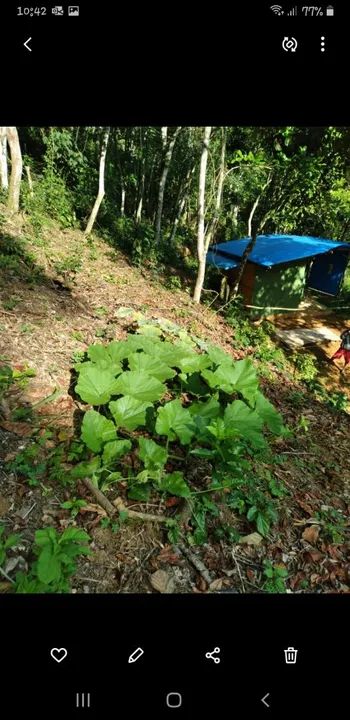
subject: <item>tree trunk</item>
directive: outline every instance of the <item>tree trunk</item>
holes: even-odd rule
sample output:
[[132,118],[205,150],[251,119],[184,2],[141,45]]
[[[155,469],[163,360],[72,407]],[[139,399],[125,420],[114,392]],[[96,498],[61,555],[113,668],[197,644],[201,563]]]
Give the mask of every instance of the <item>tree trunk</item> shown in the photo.
[[99,185],[97,197],[89,218],[85,232],[85,237],[89,236],[92,230],[102,201],[105,194],[105,184],[104,180],[105,172],[105,165],[107,148],[110,130],[110,128],[107,128],[104,133],[103,138],[101,149],[100,157],[99,174]]
[[262,190],[261,194],[257,198],[254,203],[248,220],[248,231],[251,238],[247,245],[245,250],[243,253],[238,270],[236,279],[231,292],[231,297],[236,297],[238,293],[239,287],[249,256],[255,245],[258,234],[261,230],[261,221],[253,232],[252,230],[252,223],[255,212],[261,198],[268,185],[269,185],[273,176],[270,175]]
[[26,165],[25,167],[28,183],[29,189],[29,193],[30,197],[32,197],[34,196],[32,179],[31,177],[30,166]]
[[209,144],[211,132],[211,127],[205,127],[200,165],[199,184],[198,211],[197,251],[199,265],[193,299],[196,303],[200,303],[201,294],[203,286],[205,274],[206,257],[204,228],[205,222],[205,197],[206,177],[208,154]]
[[136,211],[136,217],[135,215],[136,224],[140,224],[142,217],[142,210],[144,193],[145,181],[145,163],[144,146],[142,133],[142,129],[140,129],[140,142],[141,158],[140,175],[139,192],[138,203]]
[[164,151],[166,150],[167,142],[168,127],[161,127],[162,146]]
[[7,132],[6,127],[0,127],[0,167],[1,189],[8,191],[8,175],[7,152]]
[[121,177],[121,199],[120,214],[122,218],[125,216],[125,205],[126,191],[122,176]]
[[158,205],[156,218],[155,225],[155,244],[158,245],[160,241],[161,233],[161,226],[163,207],[165,187],[174,147],[176,139],[181,129],[179,126],[175,131],[167,147],[165,155],[163,170],[161,177],[159,188],[158,199]]
[[219,172],[217,192],[216,196],[215,207],[213,218],[208,230],[206,237],[206,253],[211,242],[216,230],[219,218],[222,201],[223,187],[225,175],[226,146],[227,138],[227,129],[223,127],[223,134],[221,151],[220,166]]
[[16,127],[7,127],[7,139],[9,144],[11,160],[11,171],[7,207],[11,212],[18,213],[19,207],[20,188],[23,165],[21,150],[17,131]]

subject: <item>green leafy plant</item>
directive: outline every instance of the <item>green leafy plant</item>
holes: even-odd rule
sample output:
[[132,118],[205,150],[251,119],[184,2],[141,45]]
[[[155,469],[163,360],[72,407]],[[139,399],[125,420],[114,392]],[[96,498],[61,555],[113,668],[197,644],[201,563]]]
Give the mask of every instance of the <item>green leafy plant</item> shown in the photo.
[[315,513],[316,518],[321,522],[321,532],[326,540],[336,544],[339,543],[343,543],[345,538],[345,529],[347,525],[347,521],[343,514],[338,510],[331,507],[327,507]]
[[[282,435],[286,432],[281,417],[274,407],[262,394],[254,367],[248,359],[236,362],[220,349],[188,336],[183,330],[169,321],[140,321],[135,335],[129,334],[125,341],[91,345],[82,361],[74,365],[78,376],[76,391],[82,401],[93,406],[85,412],[81,428],[81,440],[90,456],[82,459],[80,445],[76,457],[81,460],[70,472],[71,477],[89,476],[102,488],[108,489],[115,481],[127,483],[130,498],[147,502],[152,492],[186,498],[194,502],[191,522],[193,531],[189,536],[191,542],[197,543],[207,537],[206,516],[215,516],[217,506],[210,494],[219,490],[228,499],[265,535],[277,517],[274,501],[268,497],[265,478],[260,479],[265,491],[256,488],[256,481],[244,489],[239,483],[251,464],[246,456],[249,450],[255,453],[266,447],[269,434]],[[187,479],[186,460],[190,455],[194,460],[205,459],[213,466],[212,480],[201,497]],[[271,481],[271,493],[280,498],[283,490]],[[176,531],[173,525],[169,530],[175,537]]]
[[70,510],[70,516],[74,519],[78,514],[79,513],[81,508],[86,506],[87,504],[85,500],[79,499],[78,499],[74,497],[72,498],[62,503],[61,502],[60,508]]
[[306,382],[314,380],[318,373],[317,365],[314,357],[309,353],[294,353],[291,357],[295,370],[294,376],[295,374],[296,379],[301,380]]
[[263,573],[266,579],[263,585],[264,592],[273,593],[286,593],[286,579],[288,576],[288,572],[286,568],[282,565],[277,564],[273,565],[270,560],[264,560],[264,568]]
[[0,525],[0,567],[3,566],[7,558],[7,553],[11,548],[17,546],[21,539],[21,535],[17,534],[9,534],[5,539],[4,535],[5,531],[5,526]]
[[36,592],[49,593],[66,593],[70,591],[70,580],[76,570],[76,558],[82,555],[89,555],[91,552],[88,546],[89,536],[85,531],[72,527],[68,528],[60,535],[53,527],[36,530],[33,551],[37,558],[28,574],[19,573],[16,577],[16,593]]

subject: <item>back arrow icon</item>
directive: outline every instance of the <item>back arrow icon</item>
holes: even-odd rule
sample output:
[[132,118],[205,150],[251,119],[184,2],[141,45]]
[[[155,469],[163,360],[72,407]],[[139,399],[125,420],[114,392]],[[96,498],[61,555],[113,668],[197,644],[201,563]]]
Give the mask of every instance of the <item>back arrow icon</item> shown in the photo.
[[270,705],[266,702],[266,698],[268,698],[270,694],[271,693],[267,693],[262,699],[261,697],[261,702],[263,702],[266,707],[270,707]]
[[29,37],[24,43],[24,45],[28,51],[29,49],[30,53],[32,50],[28,45],[28,44],[31,40],[33,38]]

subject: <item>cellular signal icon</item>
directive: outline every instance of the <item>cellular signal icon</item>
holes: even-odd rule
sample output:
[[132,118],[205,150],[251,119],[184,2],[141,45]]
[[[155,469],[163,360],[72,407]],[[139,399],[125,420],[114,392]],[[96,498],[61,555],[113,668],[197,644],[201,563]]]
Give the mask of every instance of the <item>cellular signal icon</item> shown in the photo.
[[292,8],[287,14],[289,16],[296,16],[297,14],[297,8],[296,6]]
[[273,12],[274,14],[279,15],[283,15],[284,13],[283,9],[281,6],[277,5],[272,5],[274,6],[270,6],[270,8]]

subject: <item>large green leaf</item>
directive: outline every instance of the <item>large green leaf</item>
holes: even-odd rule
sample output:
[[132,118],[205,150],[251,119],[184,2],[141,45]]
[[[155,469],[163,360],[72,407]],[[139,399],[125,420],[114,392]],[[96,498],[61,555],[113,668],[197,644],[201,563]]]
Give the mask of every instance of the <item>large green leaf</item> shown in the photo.
[[178,361],[178,365],[183,372],[188,374],[198,372],[207,368],[212,364],[210,358],[205,354],[200,354],[194,351],[190,356],[190,354]]
[[75,389],[84,402],[94,405],[102,405],[106,403],[110,400],[112,395],[117,394],[116,386],[117,380],[114,373],[108,369],[103,370],[92,363],[86,363],[79,373],[79,379]]
[[149,323],[138,327],[136,332],[139,334],[147,336],[158,337],[162,335],[162,330],[158,327]]
[[235,390],[239,392],[249,403],[253,402],[258,391],[259,383],[253,363],[248,359],[244,359],[234,363],[233,374],[231,380]]
[[46,584],[59,580],[61,576],[61,563],[58,557],[52,552],[52,548],[47,544],[40,552],[37,564],[37,574],[40,581]]
[[87,447],[95,452],[99,452],[102,448],[103,444],[116,438],[116,427],[113,421],[108,419],[95,410],[91,409],[85,413],[83,420],[81,436]]
[[179,367],[179,362],[185,358],[193,355],[193,351],[186,346],[185,349],[183,346],[179,347],[168,341],[164,341],[162,342],[154,343],[151,350],[147,351],[152,355],[156,356],[158,360],[168,366],[173,367]]
[[130,352],[130,348],[127,341],[111,341],[106,347],[107,353],[110,358],[112,362],[117,363],[123,360],[127,357]]
[[120,362],[112,358],[109,352],[109,347],[101,344],[92,344],[88,349],[88,355],[91,361],[101,369],[108,369],[116,375],[121,372],[121,366]]
[[141,437],[139,440],[139,456],[143,462],[146,468],[151,470],[163,468],[166,462],[168,457],[168,453],[166,449],[153,441],[153,440]]
[[138,427],[146,424],[146,414],[147,408],[152,407],[152,403],[141,401],[128,395],[126,395],[115,401],[111,401],[109,404],[109,408],[115,420],[118,427],[123,427],[129,430],[133,430]]
[[156,422],[156,432],[161,435],[166,435],[171,440],[175,440],[177,436],[183,445],[189,444],[195,432],[195,428],[192,417],[188,409],[185,409],[181,404],[180,400],[176,399],[165,404],[165,406],[158,408],[158,416]]
[[215,397],[211,397],[208,401],[204,402],[200,402],[192,403],[189,409],[190,413],[194,416],[199,416],[208,419],[212,419],[219,416],[221,409],[221,405]]
[[176,372],[168,366],[160,361],[156,356],[150,356],[142,352],[137,352],[129,355],[128,360],[130,370],[135,371],[143,371],[162,382],[175,376]]
[[163,476],[159,483],[160,490],[167,492],[175,496],[183,497],[185,498],[190,497],[191,491],[189,487],[185,481],[183,477],[183,473],[179,471],[176,471],[172,473]]
[[102,459],[104,464],[107,465],[114,461],[116,459],[121,457],[127,453],[132,447],[132,443],[128,440],[113,440],[112,442],[108,442],[105,446],[103,452]]
[[209,357],[213,364],[218,365],[228,365],[233,366],[233,360],[231,356],[226,353],[221,349],[213,345],[209,345],[207,349],[207,353]]
[[258,390],[258,381],[253,364],[247,359],[236,362],[234,366],[226,365],[220,365],[214,372],[210,370],[203,370],[202,375],[210,387],[220,389],[230,394],[236,391],[242,394],[245,399],[249,402],[253,402]]
[[262,433],[263,421],[256,411],[248,407],[245,403],[240,400],[236,400],[227,406],[224,413],[225,433],[227,438],[239,435],[251,443],[256,447],[264,447],[265,441]]
[[100,467],[101,463],[101,460],[99,456],[95,456],[92,460],[88,461],[83,461],[73,467],[69,474],[71,478],[76,479],[80,478],[89,477],[95,474]]
[[121,374],[116,381],[115,390],[115,394],[127,395],[146,402],[153,402],[159,400],[166,391],[166,386],[154,377],[152,377],[143,371],[126,371]]
[[258,392],[256,398],[255,410],[263,420],[266,424],[270,431],[278,435],[282,433],[284,429],[282,417],[280,413],[276,409],[270,401],[260,392]]

